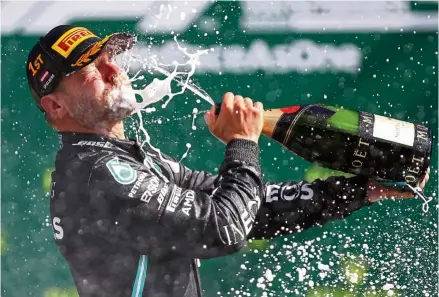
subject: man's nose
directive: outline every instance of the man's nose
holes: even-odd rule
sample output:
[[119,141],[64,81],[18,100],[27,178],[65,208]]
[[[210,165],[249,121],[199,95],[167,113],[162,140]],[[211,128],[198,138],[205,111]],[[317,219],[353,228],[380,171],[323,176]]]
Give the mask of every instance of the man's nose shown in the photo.
[[106,60],[101,70],[102,75],[105,82],[107,82],[111,83],[114,79],[116,76],[117,78],[122,71],[122,70],[118,65],[111,61]]

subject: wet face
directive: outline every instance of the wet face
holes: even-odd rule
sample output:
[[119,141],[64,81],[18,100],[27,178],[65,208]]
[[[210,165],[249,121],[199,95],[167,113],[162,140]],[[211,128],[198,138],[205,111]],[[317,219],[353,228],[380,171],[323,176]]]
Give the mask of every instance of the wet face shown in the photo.
[[114,59],[110,53],[104,51],[92,63],[71,75],[63,79],[57,91],[64,106],[71,117],[86,128],[95,128],[103,126],[110,121],[121,121],[133,112],[136,99],[127,74],[120,68],[115,63]]

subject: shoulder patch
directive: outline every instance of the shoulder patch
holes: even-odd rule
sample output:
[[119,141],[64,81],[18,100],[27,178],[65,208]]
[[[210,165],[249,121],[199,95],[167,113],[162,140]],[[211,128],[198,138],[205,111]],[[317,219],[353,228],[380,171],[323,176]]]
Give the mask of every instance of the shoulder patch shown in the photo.
[[114,157],[114,158],[107,162],[106,165],[112,175],[118,183],[125,185],[132,184],[137,178],[137,173],[128,163],[122,162],[120,161],[118,157]]

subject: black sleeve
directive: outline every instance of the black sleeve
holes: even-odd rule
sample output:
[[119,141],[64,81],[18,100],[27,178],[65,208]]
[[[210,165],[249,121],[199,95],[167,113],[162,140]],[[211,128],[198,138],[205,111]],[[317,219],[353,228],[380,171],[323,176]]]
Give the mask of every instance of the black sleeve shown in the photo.
[[[325,180],[318,179],[311,183],[292,181],[280,183],[267,182],[264,186],[264,197],[249,238],[257,239],[270,238],[285,234],[292,234],[311,227],[322,225],[327,222],[344,218],[364,206],[370,205],[367,195],[367,178],[357,176],[352,178],[338,177],[331,177]],[[214,181],[216,176],[203,171],[194,171],[182,166],[180,175],[176,177],[176,181],[188,188],[208,192],[212,190]]]
[[111,156],[102,161],[93,169],[89,183],[94,196],[103,195],[115,205],[112,217],[113,225],[104,230],[110,239],[117,239],[120,244],[127,244],[145,254],[172,251],[196,258],[206,258],[215,257],[235,252],[243,247],[250,231],[261,203],[263,188],[259,162],[259,149],[257,143],[240,139],[231,141],[227,146],[224,160],[219,169],[219,174],[213,183],[214,189],[210,193],[186,188],[169,181],[146,166],[123,156]]
[[253,228],[248,238],[261,239],[266,239],[285,234],[293,234],[308,228],[315,226],[320,226],[329,221],[341,219],[364,206],[370,205],[367,195],[367,185],[368,179],[360,176],[356,176],[351,178],[339,177],[331,177],[325,180],[318,179],[310,183],[303,181],[299,182],[271,183],[265,184],[265,189],[264,198]]

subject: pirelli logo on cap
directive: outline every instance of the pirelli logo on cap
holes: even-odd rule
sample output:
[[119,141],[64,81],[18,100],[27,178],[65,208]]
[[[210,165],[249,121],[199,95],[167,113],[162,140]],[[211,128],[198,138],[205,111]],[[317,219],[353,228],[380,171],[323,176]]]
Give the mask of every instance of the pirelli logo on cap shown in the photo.
[[71,29],[66,32],[53,44],[51,48],[57,52],[66,59],[72,51],[81,43],[86,40],[92,37],[96,37],[97,36],[87,29],[82,27],[76,27]]

